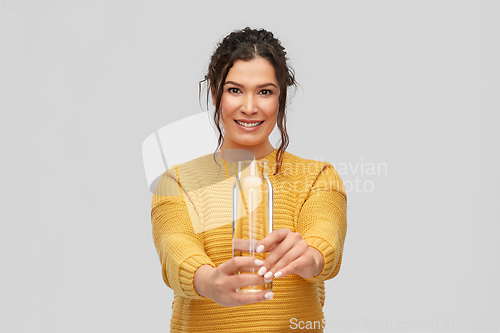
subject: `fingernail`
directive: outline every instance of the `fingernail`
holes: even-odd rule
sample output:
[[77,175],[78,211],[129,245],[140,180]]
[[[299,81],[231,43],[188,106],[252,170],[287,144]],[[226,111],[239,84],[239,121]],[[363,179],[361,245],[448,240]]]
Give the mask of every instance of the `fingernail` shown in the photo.
[[264,263],[262,260],[257,259],[256,258],[255,263],[257,266],[262,266]]
[[258,271],[258,275],[261,276],[265,274],[267,270],[268,269],[264,266],[263,266],[261,267],[260,267]]
[[274,294],[271,292],[269,292],[264,295],[264,297],[267,299],[265,300],[269,300],[272,299]]
[[264,281],[266,284],[271,282],[273,279],[268,279],[264,278]]
[[275,276],[273,277],[278,278],[282,276],[282,272],[278,272],[273,275]]
[[256,250],[257,253],[261,253],[263,252],[265,247],[263,246],[265,245],[259,245]]
[[266,279],[271,279],[271,278],[273,275],[274,274],[270,271],[268,272],[264,275],[265,280]]

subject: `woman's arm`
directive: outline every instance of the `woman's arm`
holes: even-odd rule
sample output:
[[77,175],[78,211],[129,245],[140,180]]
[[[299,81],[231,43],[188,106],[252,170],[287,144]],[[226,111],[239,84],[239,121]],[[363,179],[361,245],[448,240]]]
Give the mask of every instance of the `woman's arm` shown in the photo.
[[200,266],[205,265],[216,267],[204,251],[203,237],[201,233],[196,234],[193,229],[192,217],[194,219],[193,210],[189,210],[185,198],[185,194],[177,180],[178,176],[174,167],[164,172],[159,181],[152,199],[152,205],[151,216],[153,237],[156,249],[158,253],[162,268],[163,281],[178,294],[190,298],[202,298],[196,292],[193,285],[194,274]]
[[265,284],[263,278],[253,274],[234,275],[234,272],[246,269],[250,267],[257,268],[263,264],[250,257],[233,258],[216,267],[204,251],[203,234],[194,232],[193,223],[197,223],[194,207],[189,207],[191,203],[178,181],[179,177],[176,171],[169,169],[164,174],[160,180],[153,196],[151,217],[152,221],[154,242],[161,262],[163,278],[166,284],[178,294],[188,298],[199,298],[206,297],[223,306],[235,306],[263,301],[271,299],[274,294],[265,291],[252,294],[238,294],[235,290],[244,286]]
[[261,242],[261,247],[257,250],[270,252],[265,261],[265,267],[272,268],[263,276],[267,278],[285,276],[291,274],[296,274],[312,281],[323,281],[334,277],[339,272],[347,226],[346,218],[347,200],[342,180],[332,166],[327,162],[319,174],[307,196],[299,214],[296,232],[285,229],[275,230]]
[[327,163],[316,180],[300,212],[297,227],[297,231],[302,234],[304,239],[310,247],[314,248],[322,254],[324,260],[324,264],[321,272],[309,280],[315,281],[323,281],[332,278],[337,275],[340,269],[344,244],[347,228],[347,198],[344,186],[340,177],[331,164]]

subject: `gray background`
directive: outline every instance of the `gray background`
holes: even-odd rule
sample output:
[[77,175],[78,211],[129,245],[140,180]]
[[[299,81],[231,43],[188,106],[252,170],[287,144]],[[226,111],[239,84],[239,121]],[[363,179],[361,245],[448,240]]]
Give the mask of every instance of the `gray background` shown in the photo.
[[[494,130],[499,109],[499,1],[319,1],[307,6],[301,1],[211,1],[173,5],[163,1],[4,1],[0,8],[0,100],[1,212],[0,252],[2,269],[0,289],[0,332],[168,332],[173,292],[164,285],[151,234],[149,193],[142,163],[141,144],[148,135],[169,123],[200,112],[197,82],[202,79],[210,56],[220,38],[233,30],[247,25],[271,29],[286,47],[301,86],[291,104],[288,127],[291,141],[288,151],[300,156],[334,163],[348,187],[348,230],[341,273],[327,284],[326,318],[329,331],[498,331],[499,309],[499,180],[498,132]],[[371,163],[386,165],[374,174],[367,172]]]

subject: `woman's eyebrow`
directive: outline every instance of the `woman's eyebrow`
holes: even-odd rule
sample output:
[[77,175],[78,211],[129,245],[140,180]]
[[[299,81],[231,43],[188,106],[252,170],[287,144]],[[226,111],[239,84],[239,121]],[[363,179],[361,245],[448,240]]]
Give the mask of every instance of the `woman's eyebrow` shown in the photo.
[[[277,89],[278,88],[274,83],[270,82],[269,83],[265,83],[257,86],[257,88],[262,88],[268,86],[273,86]],[[232,84],[239,87],[243,87],[244,86],[240,84],[233,81],[227,81],[223,84],[225,85],[228,84]]]
[[240,84],[233,81],[227,81],[223,84],[225,85],[230,84],[232,84],[239,87],[243,87],[244,86]]
[[275,88],[279,88],[273,83],[269,82],[269,83],[262,84],[257,86],[257,88],[262,88],[268,86],[274,86]]

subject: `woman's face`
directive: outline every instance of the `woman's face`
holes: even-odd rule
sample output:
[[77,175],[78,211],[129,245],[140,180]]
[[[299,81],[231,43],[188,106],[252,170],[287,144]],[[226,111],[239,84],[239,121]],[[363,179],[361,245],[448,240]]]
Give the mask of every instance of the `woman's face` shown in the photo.
[[[276,124],[279,106],[279,97],[280,91],[274,68],[267,60],[261,57],[257,57],[249,61],[236,60],[226,78],[221,99],[221,120],[224,131],[223,149],[246,149],[252,151],[257,158],[267,155],[274,150],[269,141],[269,137]],[[253,128],[248,125],[260,124]]]

